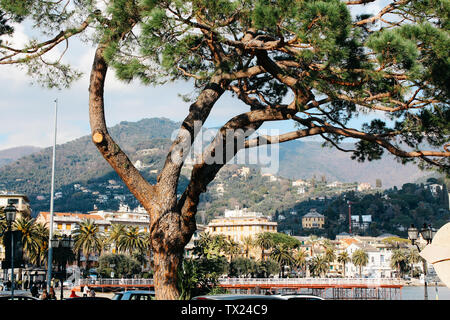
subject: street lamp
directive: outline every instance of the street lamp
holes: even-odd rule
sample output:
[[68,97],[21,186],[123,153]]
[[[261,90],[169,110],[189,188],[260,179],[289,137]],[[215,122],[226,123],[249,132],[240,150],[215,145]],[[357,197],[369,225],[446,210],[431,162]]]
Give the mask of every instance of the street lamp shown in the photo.
[[74,245],[74,240],[69,236],[65,235],[62,237],[56,237],[52,238],[51,243],[52,246],[55,250],[55,257],[58,263],[58,272],[61,288],[60,299],[63,300],[63,282],[66,276],[66,265],[69,259],[69,256],[72,252]]
[[15,299],[14,298],[14,242],[12,229],[12,225],[16,218],[16,216],[17,210],[15,206],[11,204],[8,204],[4,209],[6,220],[8,227],[8,231],[10,232],[11,240],[11,300]]
[[[416,245],[417,248],[420,253],[421,250],[419,246],[416,241],[417,240],[419,236],[419,232],[424,240],[426,241],[427,245],[431,243],[433,238],[436,233],[436,229],[429,225],[427,226],[424,222],[422,229],[419,231],[420,230],[413,225],[415,224],[411,224],[411,226],[407,231],[408,235],[408,239],[411,240],[412,245]],[[427,261],[423,260],[424,282],[424,300],[428,300],[427,283],[426,277],[427,273],[426,262]]]
[[407,229],[408,235],[408,239],[411,240],[412,245],[415,245],[415,241],[417,240],[419,235],[419,230],[413,225],[415,224],[411,224],[411,227]]

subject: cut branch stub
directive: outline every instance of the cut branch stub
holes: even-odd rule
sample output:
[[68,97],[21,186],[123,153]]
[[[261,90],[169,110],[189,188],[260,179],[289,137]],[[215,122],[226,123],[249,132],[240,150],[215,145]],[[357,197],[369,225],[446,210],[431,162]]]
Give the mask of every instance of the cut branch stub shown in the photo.
[[95,144],[100,144],[103,140],[104,138],[102,133],[98,132],[94,132],[93,136],[92,134],[92,139]]

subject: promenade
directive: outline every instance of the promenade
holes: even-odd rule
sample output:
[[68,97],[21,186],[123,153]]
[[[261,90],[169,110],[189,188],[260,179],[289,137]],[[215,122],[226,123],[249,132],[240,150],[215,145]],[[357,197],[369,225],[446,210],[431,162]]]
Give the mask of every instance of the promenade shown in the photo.
[[[264,294],[268,292],[285,293],[306,293],[313,294],[333,299],[399,299],[401,296],[401,289],[405,285],[404,281],[394,278],[224,278],[219,280],[219,285],[231,293],[240,294]],[[87,285],[99,292],[105,292],[138,289],[154,290],[153,279],[81,279],[76,283],[74,288],[78,291],[84,286]]]

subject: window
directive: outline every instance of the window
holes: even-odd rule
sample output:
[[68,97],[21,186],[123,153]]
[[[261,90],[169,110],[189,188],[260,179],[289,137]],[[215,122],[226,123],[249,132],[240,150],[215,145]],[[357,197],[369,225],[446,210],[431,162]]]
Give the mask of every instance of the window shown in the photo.
[[71,230],[72,225],[70,224],[66,224],[66,230]]
[[60,230],[62,230],[63,227],[61,223],[58,223],[57,225],[57,229]]

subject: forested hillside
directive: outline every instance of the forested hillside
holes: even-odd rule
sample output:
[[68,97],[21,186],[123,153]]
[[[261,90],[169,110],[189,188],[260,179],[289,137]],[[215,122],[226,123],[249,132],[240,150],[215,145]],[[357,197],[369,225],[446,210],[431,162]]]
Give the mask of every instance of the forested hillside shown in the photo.
[[[260,168],[255,165],[249,166],[251,173],[245,179],[237,174],[242,165],[227,165],[221,170],[219,175],[208,187],[209,191],[202,196],[199,218],[205,220],[237,205],[246,207],[272,215],[280,213],[288,213],[306,200],[323,196],[329,198],[334,197],[346,190],[354,190],[359,182],[366,182],[375,187],[377,180],[381,184],[378,191],[396,185],[400,187],[407,182],[413,182],[418,177],[423,177],[430,173],[420,171],[412,165],[404,166],[388,160],[360,163],[347,159],[348,155],[334,149],[322,148],[319,142],[305,142],[294,141],[280,145],[279,170],[275,175],[278,181],[268,183],[268,179],[260,174]],[[56,187],[55,210],[87,212],[95,208],[116,210],[121,202],[128,203],[132,208],[139,204],[125,187],[117,175],[100,155],[93,145],[89,136],[85,136],[56,147]],[[111,133],[127,154],[147,179],[154,181],[163,163],[171,142],[172,133],[179,128],[179,124],[165,118],[152,118],[134,122],[123,122],[109,129]],[[47,148],[18,159],[0,168],[0,189],[28,194],[35,215],[40,211],[49,211],[52,148]],[[299,196],[297,188],[292,187],[292,180],[299,178],[315,180],[315,186],[305,194]],[[186,177],[191,173],[187,165],[181,177],[180,192],[185,188],[187,181]],[[345,189],[330,189],[324,185],[337,180],[344,183]],[[223,197],[219,197],[215,190],[222,183],[225,190]]]

